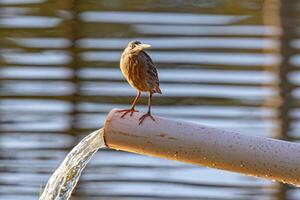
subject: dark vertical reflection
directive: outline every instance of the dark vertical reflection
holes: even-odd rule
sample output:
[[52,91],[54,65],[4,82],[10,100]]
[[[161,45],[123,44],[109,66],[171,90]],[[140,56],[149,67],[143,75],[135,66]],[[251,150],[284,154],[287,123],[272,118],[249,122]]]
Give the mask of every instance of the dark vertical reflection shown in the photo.
[[68,0],[63,2],[66,4],[66,10],[69,15],[68,15],[64,25],[62,26],[65,28],[66,32],[66,38],[71,41],[70,42],[71,44],[69,50],[68,48],[69,55],[70,53],[71,60],[68,66],[67,67],[71,69],[72,69],[72,77],[70,81],[72,82],[74,91],[71,97],[72,109],[70,115],[72,119],[70,123],[70,134],[77,135],[81,133],[79,132],[78,132],[77,128],[80,122],[79,118],[78,107],[80,92],[80,80],[79,76],[80,62],[78,52],[78,50],[76,46],[76,42],[78,39],[78,34],[81,26],[80,23],[78,16],[78,12],[79,2],[78,0]]
[[280,38],[280,50],[281,62],[279,66],[277,74],[279,82],[278,85],[278,89],[279,93],[280,101],[278,108],[278,131],[277,135],[282,139],[289,138],[289,133],[291,129],[291,125],[293,121],[290,114],[293,108],[294,100],[292,96],[292,92],[293,88],[289,80],[289,73],[293,70],[290,64],[290,60],[293,55],[293,50],[290,45],[294,38],[294,34],[295,29],[294,25],[291,21],[295,19],[293,6],[292,2],[295,0],[282,0],[279,2],[280,10],[279,14],[280,18],[280,26],[282,32]]
[[293,86],[289,79],[289,74],[293,69],[290,64],[290,60],[294,52],[290,45],[295,35],[295,29],[294,24],[291,20],[295,19],[293,13],[293,0],[288,1],[272,0],[266,0],[264,3],[264,21],[266,25],[270,25],[280,30],[280,34],[273,36],[278,42],[278,47],[271,51],[280,58],[280,61],[275,65],[270,68],[271,72],[273,73],[276,78],[275,86],[276,94],[278,94],[271,99],[274,108],[276,112],[275,120],[276,126],[273,137],[284,139],[289,139],[289,133],[293,120],[291,117],[290,112],[293,107],[294,101],[292,94]]

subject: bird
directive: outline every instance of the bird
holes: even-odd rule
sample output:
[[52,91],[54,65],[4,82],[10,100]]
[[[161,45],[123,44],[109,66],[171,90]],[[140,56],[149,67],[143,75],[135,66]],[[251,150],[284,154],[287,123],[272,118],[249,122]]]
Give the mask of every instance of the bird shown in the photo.
[[137,94],[134,100],[130,109],[119,110],[119,112],[124,112],[121,118],[125,117],[129,112],[131,117],[134,112],[138,112],[135,107],[140,97],[142,92],[148,92],[148,110],[146,114],[142,115],[139,119],[139,125],[143,123],[144,120],[149,116],[154,122],[155,120],[151,113],[152,96],[155,93],[163,94],[160,88],[159,83],[158,73],[156,67],[151,58],[144,50],[151,47],[151,45],[142,43],[136,40],[130,42],[129,42],[127,46],[123,52],[120,59],[120,68],[123,75],[127,81],[131,86],[137,90]]

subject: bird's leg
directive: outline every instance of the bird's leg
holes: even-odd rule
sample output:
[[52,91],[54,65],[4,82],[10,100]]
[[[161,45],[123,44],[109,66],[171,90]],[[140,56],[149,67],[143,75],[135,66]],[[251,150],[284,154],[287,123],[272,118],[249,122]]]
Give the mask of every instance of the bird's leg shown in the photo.
[[151,108],[152,94],[153,93],[149,92],[148,103],[148,112],[141,117],[139,119],[139,125],[143,123],[144,120],[148,117],[150,117],[154,122],[155,120],[154,118],[151,114]]
[[124,113],[121,117],[121,118],[125,117],[129,112],[131,117],[132,116],[134,112],[139,112],[134,109],[137,103],[137,102],[141,95],[141,93],[139,90],[136,97],[134,100],[130,109],[125,109],[117,111],[120,112],[124,112]]

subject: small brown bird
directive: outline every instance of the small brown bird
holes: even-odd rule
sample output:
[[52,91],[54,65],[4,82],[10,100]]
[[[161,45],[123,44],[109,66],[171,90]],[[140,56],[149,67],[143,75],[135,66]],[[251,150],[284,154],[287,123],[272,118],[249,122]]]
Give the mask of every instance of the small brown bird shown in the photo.
[[133,103],[130,109],[121,110],[118,112],[125,112],[121,117],[122,118],[129,113],[131,117],[135,111],[136,113],[135,106],[139,98],[140,98],[141,92],[148,92],[149,96],[148,97],[148,112],[142,116],[139,120],[139,125],[149,116],[154,122],[155,120],[151,114],[151,105],[152,95],[155,93],[163,94],[160,89],[159,84],[158,74],[155,66],[152,60],[148,54],[143,50],[151,46],[147,44],[143,44],[138,41],[130,41],[122,54],[120,62],[120,66],[122,73],[128,82],[133,88],[137,89],[137,95],[133,102]]

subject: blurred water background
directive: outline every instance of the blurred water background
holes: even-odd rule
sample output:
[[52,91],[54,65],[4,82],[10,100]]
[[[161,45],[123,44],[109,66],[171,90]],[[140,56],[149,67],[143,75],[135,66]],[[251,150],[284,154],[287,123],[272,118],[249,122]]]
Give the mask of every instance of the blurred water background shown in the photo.
[[[158,115],[190,121],[249,134],[298,141],[300,136],[300,0],[163,0],[63,0],[0,0],[0,178],[0,200],[37,200],[41,190],[50,176],[62,161],[71,148],[84,136],[101,127],[108,111],[113,108],[128,108],[136,93],[124,80],[119,69],[119,60],[122,50],[130,40],[138,39],[153,46],[149,53],[158,67],[163,95],[155,95],[153,113]],[[137,199],[146,200],[180,199],[191,200],[201,199],[206,200],[265,200],[300,199],[300,190],[293,187],[237,174],[127,153],[108,150],[100,150],[88,165],[71,199],[76,200],[88,199],[129,200]],[[147,99],[143,97],[138,108],[142,111],[146,111]]]

